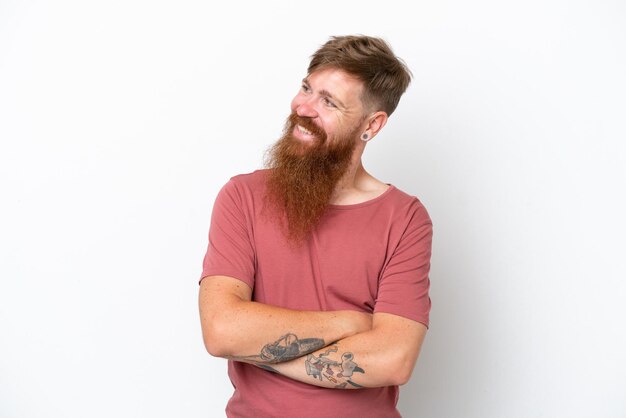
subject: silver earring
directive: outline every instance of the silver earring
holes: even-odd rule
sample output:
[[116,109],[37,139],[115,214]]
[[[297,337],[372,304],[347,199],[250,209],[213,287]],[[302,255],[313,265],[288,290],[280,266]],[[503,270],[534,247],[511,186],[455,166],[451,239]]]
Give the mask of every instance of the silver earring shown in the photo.
[[363,133],[361,139],[364,141],[368,141],[369,137],[367,133]]

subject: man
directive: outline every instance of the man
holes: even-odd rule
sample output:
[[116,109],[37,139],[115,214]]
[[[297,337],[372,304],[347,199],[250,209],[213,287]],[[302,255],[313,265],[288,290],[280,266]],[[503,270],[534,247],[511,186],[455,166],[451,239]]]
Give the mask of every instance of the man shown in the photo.
[[418,199],[376,179],[364,170],[361,159],[366,144],[382,130],[410,81],[410,72],[382,39],[363,36],[333,37],[314,54],[299,92],[294,98],[282,138],[269,150],[268,169],[234,177],[219,192],[213,211],[207,253],[204,260],[199,300],[205,346],[212,355],[229,359],[228,373],[235,390],[226,410],[228,417],[297,417],[397,417],[398,386],[409,380],[427,329],[430,300],[428,295],[432,229],[430,218]]

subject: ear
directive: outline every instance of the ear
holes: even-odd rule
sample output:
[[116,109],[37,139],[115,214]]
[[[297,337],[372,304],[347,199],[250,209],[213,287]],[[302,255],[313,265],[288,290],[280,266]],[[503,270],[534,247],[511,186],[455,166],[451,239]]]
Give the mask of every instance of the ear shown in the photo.
[[367,117],[365,121],[365,125],[362,133],[367,135],[368,140],[371,140],[385,125],[387,121],[388,117],[385,111],[377,111]]

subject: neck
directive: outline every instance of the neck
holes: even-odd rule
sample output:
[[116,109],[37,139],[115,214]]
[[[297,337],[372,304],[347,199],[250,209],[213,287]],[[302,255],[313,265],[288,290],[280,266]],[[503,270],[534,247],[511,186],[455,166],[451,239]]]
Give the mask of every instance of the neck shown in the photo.
[[340,204],[341,201],[350,200],[350,197],[358,193],[360,188],[359,185],[363,183],[363,180],[370,176],[363,167],[361,158],[363,153],[363,147],[358,147],[354,152],[351,163],[347,171],[337,183],[334,190],[330,204]]
[[334,189],[330,204],[339,205],[346,205],[360,203],[374,198],[382,194],[389,186],[370,175],[363,167],[361,158],[364,146],[355,150],[351,163],[347,171],[338,182]]

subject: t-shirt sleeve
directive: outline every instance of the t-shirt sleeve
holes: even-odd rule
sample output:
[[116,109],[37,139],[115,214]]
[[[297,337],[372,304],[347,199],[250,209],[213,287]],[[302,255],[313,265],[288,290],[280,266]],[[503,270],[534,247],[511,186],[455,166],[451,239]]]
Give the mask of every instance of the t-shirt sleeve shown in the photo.
[[412,206],[409,221],[404,230],[398,243],[382,273],[379,283],[378,292],[374,312],[382,312],[394,314],[411,319],[429,326],[429,317],[431,302],[429,295],[429,289],[430,285],[429,276],[432,240],[432,223],[426,210],[416,199]]
[[203,261],[203,268],[200,282],[204,277],[219,275],[232,277],[240,280],[254,288],[254,276],[255,254],[248,217],[246,215],[246,202],[242,192],[232,178],[219,192],[213,208],[209,233],[209,242],[206,254]]

